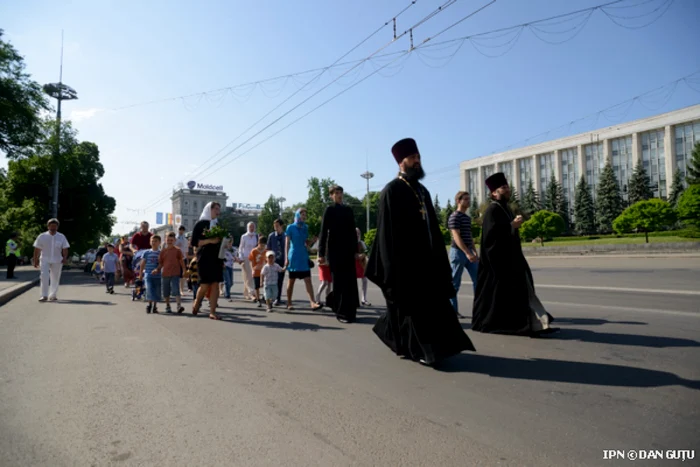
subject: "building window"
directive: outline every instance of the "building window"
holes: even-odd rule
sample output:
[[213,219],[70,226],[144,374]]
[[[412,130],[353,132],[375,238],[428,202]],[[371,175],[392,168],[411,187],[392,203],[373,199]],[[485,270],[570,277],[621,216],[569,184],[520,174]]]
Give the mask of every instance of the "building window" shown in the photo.
[[478,179],[478,174],[477,169],[473,169],[468,171],[468,183],[467,190],[471,195],[473,201],[479,202]]
[[554,160],[553,153],[547,153],[545,154],[541,154],[537,156],[537,160],[539,165],[539,175],[540,177],[538,190],[542,199],[548,187],[552,174],[554,170]]
[[574,205],[576,185],[580,177],[578,170],[578,148],[569,148],[563,150],[560,152],[561,174],[561,183],[564,196],[568,206],[569,221],[574,223]]
[[195,212],[196,213],[198,209],[198,203],[195,199],[195,201],[193,201],[193,212]]
[[512,160],[507,162],[503,162],[499,164],[499,171],[503,173],[506,179],[510,185],[513,185],[513,164]]
[[628,185],[632,174],[633,168],[632,135],[626,137],[618,138],[611,140],[612,160],[612,165],[623,199],[628,201]]
[[695,144],[700,141],[700,121],[697,121],[689,123],[675,126],[675,136],[676,154],[675,169],[679,170],[683,176],[684,180],[687,175],[687,166],[692,156],[692,151]]
[[600,174],[605,166],[605,160],[603,150],[603,143],[594,143],[585,146],[586,170],[586,180],[590,190],[592,198],[595,201]]
[[[482,166],[483,172],[483,178],[484,182],[489,177],[495,173],[495,165],[491,164],[493,165]],[[481,187],[484,191],[482,192],[486,193],[489,192],[487,191],[485,183],[484,183],[483,187]]]
[[529,183],[532,178],[532,158],[525,158],[517,161],[519,165],[520,171],[520,189],[521,193],[525,193],[527,189]]
[[645,132],[640,135],[640,139],[642,147],[642,158],[641,162],[645,170],[649,181],[649,185],[652,190],[654,197],[666,198],[666,178],[664,138],[666,132],[662,129]]

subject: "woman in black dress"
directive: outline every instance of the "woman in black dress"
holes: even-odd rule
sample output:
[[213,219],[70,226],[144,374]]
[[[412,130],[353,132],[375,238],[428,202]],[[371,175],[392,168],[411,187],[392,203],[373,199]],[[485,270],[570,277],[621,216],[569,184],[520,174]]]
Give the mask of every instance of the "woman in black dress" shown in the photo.
[[216,310],[219,294],[219,283],[223,282],[223,259],[219,259],[219,251],[223,238],[205,238],[206,232],[216,225],[218,216],[221,208],[220,203],[210,202],[205,207],[199,221],[194,225],[191,242],[196,251],[199,280],[199,288],[192,311],[193,315],[198,315],[203,299],[208,296],[210,305],[209,319],[219,320],[221,318],[216,314]]

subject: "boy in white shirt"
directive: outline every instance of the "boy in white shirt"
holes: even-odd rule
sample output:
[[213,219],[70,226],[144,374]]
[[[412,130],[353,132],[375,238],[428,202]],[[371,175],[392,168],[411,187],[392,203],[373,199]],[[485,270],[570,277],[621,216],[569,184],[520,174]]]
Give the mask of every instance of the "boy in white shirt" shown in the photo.
[[35,268],[41,268],[40,280],[41,288],[41,293],[40,302],[53,301],[57,301],[57,294],[63,265],[67,261],[69,244],[65,236],[58,232],[59,222],[57,219],[53,218],[47,222],[48,231],[43,233],[38,236],[34,243],[34,248],[33,263]]
[[272,312],[272,303],[278,295],[278,287],[279,275],[287,268],[283,268],[275,262],[275,253],[272,251],[266,251],[266,260],[267,262],[263,267],[261,271],[261,276],[263,280],[264,290],[264,295],[267,307],[267,312]]

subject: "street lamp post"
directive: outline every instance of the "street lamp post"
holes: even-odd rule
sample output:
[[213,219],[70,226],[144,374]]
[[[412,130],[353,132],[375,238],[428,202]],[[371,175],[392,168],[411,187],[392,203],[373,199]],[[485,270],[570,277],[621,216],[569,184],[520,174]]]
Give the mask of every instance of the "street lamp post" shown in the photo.
[[59,82],[47,84],[43,86],[43,90],[51,97],[57,99],[56,132],[56,143],[54,153],[54,174],[53,191],[51,211],[51,217],[58,218],[59,177],[59,165],[61,141],[61,104],[63,100],[73,100],[77,99],[77,92],[69,86],[62,83],[63,45],[61,51],[61,60]]
[[366,223],[367,221],[366,229],[367,233],[370,229],[370,210],[369,187],[369,183],[370,179],[374,177],[374,174],[368,171],[367,171],[360,176],[366,180],[367,191],[366,200]]
[[282,197],[278,198],[278,199],[280,206],[280,217],[281,217],[283,212],[284,212],[283,204],[286,200],[286,198]]

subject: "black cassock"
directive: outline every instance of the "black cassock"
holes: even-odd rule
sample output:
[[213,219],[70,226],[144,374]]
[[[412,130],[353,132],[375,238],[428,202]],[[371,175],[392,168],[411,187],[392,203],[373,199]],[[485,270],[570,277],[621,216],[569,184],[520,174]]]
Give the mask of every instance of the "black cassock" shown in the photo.
[[[429,192],[419,182],[407,182],[398,178],[388,184],[381,193],[376,237],[372,245],[366,272],[366,277],[381,288],[387,303],[387,311],[379,319],[373,329],[379,338],[397,354],[418,361],[433,363],[466,350],[475,351],[474,346],[462,328],[449,299],[455,295],[446,248]],[[425,209],[421,205],[422,199]]]
[[353,211],[347,206],[336,204],[327,208],[324,212],[319,240],[319,257],[324,257],[327,261],[331,270],[333,285],[333,291],[330,305],[337,317],[350,321],[355,321],[359,303],[355,263],[355,256],[357,252],[357,237]]
[[535,294],[531,270],[523,254],[518,230],[513,228],[511,224],[514,216],[506,202],[493,201],[484,213],[481,242],[481,254],[473,309],[472,330],[488,333],[531,335],[547,331],[552,318],[545,310]]

